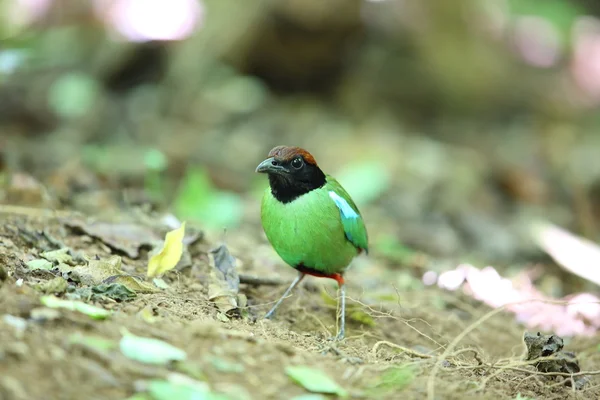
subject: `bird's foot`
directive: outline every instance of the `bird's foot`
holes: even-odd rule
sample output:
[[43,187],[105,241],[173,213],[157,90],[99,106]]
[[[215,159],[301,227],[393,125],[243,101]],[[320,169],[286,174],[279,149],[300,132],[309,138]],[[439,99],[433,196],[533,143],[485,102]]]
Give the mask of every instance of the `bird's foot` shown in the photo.
[[273,312],[269,312],[262,318],[266,319],[270,319],[268,320],[273,319],[271,318],[275,315],[274,314]]
[[345,330],[343,329],[341,329],[336,336],[330,337],[327,340],[327,341],[332,342],[340,342],[344,339],[345,335]]

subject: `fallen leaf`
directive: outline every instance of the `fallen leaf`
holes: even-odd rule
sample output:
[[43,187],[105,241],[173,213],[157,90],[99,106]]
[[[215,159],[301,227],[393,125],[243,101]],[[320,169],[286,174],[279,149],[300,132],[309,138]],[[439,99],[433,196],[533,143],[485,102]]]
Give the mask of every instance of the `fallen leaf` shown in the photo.
[[19,336],[22,336],[22,334],[25,330],[27,327],[27,320],[23,318],[14,316],[9,314],[5,314],[2,319],[6,324],[12,326],[17,332]]
[[154,285],[159,288],[162,289],[169,289],[170,286],[161,278],[154,278],[153,281]]
[[104,280],[104,283],[116,283],[120,284],[137,293],[155,293],[159,291],[157,288],[139,278],[129,275],[119,275],[110,277]]
[[144,363],[158,365],[166,365],[173,361],[184,361],[187,357],[186,352],[163,341],[156,339],[136,336],[128,332],[126,332],[120,341],[119,346],[121,351],[127,358]]
[[218,247],[210,251],[210,263],[211,265],[210,282],[208,286],[208,294],[209,300],[213,301],[221,313],[226,313],[239,307],[238,299],[239,283],[239,277],[235,268],[236,260],[230,253],[226,245],[223,244]]
[[370,389],[369,393],[373,398],[382,397],[386,394],[393,393],[395,394],[406,388],[415,378],[415,374],[413,368],[408,365],[399,365],[401,366],[391,368],[382,373]]
[[217,371],[231,373],[241,373],[245,371],[245,369],[243,365],[239,363],[233,363],[219,357],[214,356],[209,359],[211,364]]
[[80,346],[104,353],[109,352],[117,348],[117,343],[109,339],[97,336],[87,335],[83,335],[80,333],[74,333],[69,338],[69,343],[74,344],[80,345]]
[[151,324],[155,323],[158,319],[154,314],[154,313],[151,306],[147,306],[140,310],[137,314],[137,316],[146,322],[150,324]]
[[221,394],[213,393],[207,383],[198,381],[184,375],[175,373],[172,373],[167,376],[167,380],[153,380],[148,383],[147,390],[154,400],[169,400],[173,399],[184,400],[230,400],[227,396]]
[[358,309],[356,309],[351,312],[349,316],[350,319],[366,326],[373,327],[376,325],[374,319],[369,314],[362,310]]
[[124,285],[119,283],[111,283],[109,284],[103,284],[92,287],[92,292],[118,301],[126,301],[132,299],[136,297],[136,293]]
[[146,393],[137,393],[131,396],[124,400],[154,400],[154,398],[152,397],[150,397],[150,395]]
[[104,282],[104,280],[112,276],[123,275],[124,273],[121,269],[121,257],[116,255],[105,259],[96,260],[96,259],[89,260],[87,265],[78,266],[73,268],[70,273],[70,278],[85,285],[92,286],[100,284]]
[[[358,304],[351,303],[346,305],[346,314],[348,318],[352,320],[368,326],[372,327],[376,325],[375,321],[372,316],[362,309],[362,305]],[[327,291],[323,290],[321,293],[321,296],[325,303],[332,306],[337,307],[337,299],[331,297]],[[397,300],[394,296],[394,301]]]
[[29,269],[33,271],[36,270],[49,270],[53,269],[53,263],[45,259],[36,259],[29,261],[25,264]]
[[33,321],[40,322],[44,322],[60,318],[60,312],[59,310],[46,307],[38,307],[30,310],[30,317]]
[[69,264],[73,262],[72,256],[68,253],[70,249],[68,248],[62,248],[57,250],[45,252],[40,254],[42,257],[51,262],[58,264],[62,263]]
[[61,277],[55,277],[55,278],[36,285],[36,289],[44,293],[49,294],[61,294],[65,292],[68,288],[68,284],[66,280]]
[[183,240],[185,232],[185,222],[182,222],[181,226],[177,229],[171,231],[166,234],[165,241],[163,246],[158,253],[154,254],[149,260],[147,274],[148,277],[154,277],[162,274],[174,268],[181,258],[183,251]]
[[328,399],[324,396],[319,394],[301,394],[303,395],[296,396],[291,399],[292,400],[326,400]]
[[335,394],[341,397],[348,397],[348,392],[340,386],[322,371],[317,369],[306,366],[290,366],[285,369],[287,375],[295,382],[299,384],[309,391],[311,392],[329,394]]
[[206,382],[207,378],[202,369],[198,364],[190,362],[184,361],[182,362],[177,362],[174,367],[174,369],[194,379]]
[[63,223],[78,233],[82,233],[99,240],[103,242],[113,250],[124,254],[130,258],[135,259],[139,258],[139,250],[144,247],[150,247],[160,240],[160,237],[150,229],[144,226],[131,223],[117,223],[96,221],[88,223],[78,220],[68,220]]
[[88,264],[72,268],[68,273],[69,278],[88,286],[95,286],[103,284],[108,284],[115,283],[120,284],[126,287],[130,290],[137,293],[154,293],[160,291],[152,285],[126,273],[121,269],[122,261],[120,256],[114,255],[106,259],[94,260],[89,260]]
[[60,299],[54,296],[48,295],[50,296],[43,296],[39,299],[43,305],[50,308],[56,308],[65,309],[82,313],[94,319],[104,319],[111,315],[111,312],[102,308],[90,305],[79,301],[65,300]]

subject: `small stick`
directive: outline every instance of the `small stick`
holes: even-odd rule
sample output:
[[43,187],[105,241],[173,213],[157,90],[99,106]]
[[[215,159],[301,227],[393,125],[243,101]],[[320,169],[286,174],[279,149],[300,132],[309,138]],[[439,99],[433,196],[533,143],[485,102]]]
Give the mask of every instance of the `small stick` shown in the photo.
[[289,282],[282,280],[278,278],[264,278],[251,275],[239,274],[240,283],[257,286],[278,286],[286,284],[289,284]]

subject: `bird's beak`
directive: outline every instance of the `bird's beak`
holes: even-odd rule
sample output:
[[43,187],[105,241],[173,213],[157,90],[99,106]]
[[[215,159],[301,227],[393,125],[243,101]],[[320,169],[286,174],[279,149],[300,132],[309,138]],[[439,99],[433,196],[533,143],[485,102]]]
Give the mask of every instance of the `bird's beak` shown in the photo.
[[285,168],[280,165],[274,158],[275,157],[271,157],[266,159],[258,165],[255,172],[260,173],[273,173],[280,174],[284,172],[285,172]]

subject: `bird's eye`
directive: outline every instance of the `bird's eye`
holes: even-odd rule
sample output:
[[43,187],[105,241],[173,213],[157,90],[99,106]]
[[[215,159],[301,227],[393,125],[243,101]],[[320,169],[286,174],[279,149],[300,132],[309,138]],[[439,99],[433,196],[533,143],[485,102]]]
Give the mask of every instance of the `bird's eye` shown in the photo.
[[302,168],[303,164],[303,162],[302,158],[294,158],[296,159],[292,160],[291,164],[293,168],[298,169]]

